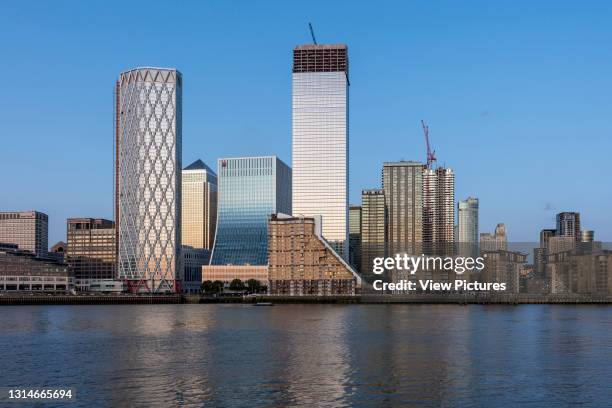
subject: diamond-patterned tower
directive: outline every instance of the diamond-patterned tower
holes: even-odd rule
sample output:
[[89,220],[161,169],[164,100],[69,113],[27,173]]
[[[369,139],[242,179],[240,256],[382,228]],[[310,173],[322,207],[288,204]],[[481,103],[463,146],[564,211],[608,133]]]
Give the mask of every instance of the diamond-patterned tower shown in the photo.
[[137,68],[122,73],[116,85],[116,109],[115,208],[117,224],[118,278],[126,281],[131,291],[156,293],[178,291],[179,285],[176,279],[181,266],[180,248],[181,242],[180,226],[181,222],[181,140],[182,74],[175,69],[155,68]]

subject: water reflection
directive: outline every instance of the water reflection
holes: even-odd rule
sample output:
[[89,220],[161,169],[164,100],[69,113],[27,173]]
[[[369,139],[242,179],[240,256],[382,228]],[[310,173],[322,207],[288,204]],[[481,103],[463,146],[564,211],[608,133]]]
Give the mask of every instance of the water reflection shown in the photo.
[[571,306],[335,305],[279,305],[270,308],[241,305],[120,305],[114,306],[25,306],[0,308],[0,353],[4,356],[0,368],[0,386],[68,386],[76,388],[79,400],[75,406],[125,406],[138,402],[146,406],[239,406],[268,407],[291,406],[373,406],[531,406],[607,406],[608,386],[612,376],[612,316],[607,307]]

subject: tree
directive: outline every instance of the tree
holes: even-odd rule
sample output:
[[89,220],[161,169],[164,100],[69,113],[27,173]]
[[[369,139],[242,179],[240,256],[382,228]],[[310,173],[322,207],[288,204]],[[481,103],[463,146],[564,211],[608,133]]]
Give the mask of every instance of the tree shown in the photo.
[[261,286],[262,288],[261,282],[255,279],[250,279],[246,282],[246,286],[249,293],[259,293],[261,290]]
[[206,294],[207,293],[213,293],[213,282],[209,280],[202,282],[201,287],[202,292]]
[[241,291],[245,289],[245,286],[243,282],[239,279],[236,279],[232,280],[229,286],[229,289],[233,291]]
[[201,288],[203,293],[208,294],[213,294],[221,292],[223,289],[224,283],[221,281],[214,281],[207,280],[202,283]]

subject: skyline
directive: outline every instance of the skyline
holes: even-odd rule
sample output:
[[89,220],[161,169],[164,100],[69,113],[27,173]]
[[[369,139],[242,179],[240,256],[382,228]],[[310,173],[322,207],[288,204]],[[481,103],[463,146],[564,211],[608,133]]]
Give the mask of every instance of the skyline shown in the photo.
[[[113,218],[112,173],[112,87],[120,72],[142,65],[173,66],[184,74],[183,164],[199,158],[211,166],[221,157],[276,155],[291,166],[291,52],[294,46],[311,42],[306,23],[312,20],[319,43],[347,43],[351,57],[350,167],[349,204],[360,204],[361,189],[380,188],[380,174],[383,161],[425,160],[425,148],[419,120],[424,118],[431,127],[431,140],[440,162],[456,172],[456,202],[472,195],[480,199],[480,232],[491,232],[499,221],[507,224],[510,240],[536,242],[540,229],[553,227],[556,212],[580,211],[584,228],[595,230],[597,240],[611,241],[612,222],[606,212],[612,193],[605,183],[591,177],[604,174],[612,124],[605,121],[612,109],[609,97],[611,59],[604,46],[612,37],[602,6],[575,10],[556,3],[554,10],[541,5],[516,6],[500,5],[479,12],[494,19],[481,21],[475,16],[461,20],[478,8],[431,9],[428,5],[397,6],[397,12],[334,4],[313,15],[290,15],[296,8],[277,4],[251,21],[248,11],[235,17],[239,29],[232,31],[220,23],[230,12],[226,5],[190,5],[198,11],[188,16],[186,3],[161,15],[144,10],[150,24],[126,23],[137,10],[124,7],[114,35],[102,22],[114,8],[63,4],[56,6],[42,4],[26,14],[19,5],[4,5],[0,24],[16,38],[1,45],[0,50],[12,63],[0,68],[5,77],[18,71],[28,81],[8,81],[0,106],[0,118],[4,124],[1,172],[19,171],[19,176],[7,179],[0,210],[40,210],[49,215],[49,245],[65,238],[67,217]],[[182,19],[176,33],[155,43],[142,40],[168,15]],[[412,18],[410,27],[399,27],[403,17],[421,13],[432,27]],[[107,36],[137,36],[123,49]],[[236,50],[217,62],[213,56],[229,46]],[[211,58],[195,58],[192,50],[207,50]],[[451,24],[445,33],[435,32],[443,22]],[[476,162],[471,144],[483,149]],[[249,70],[237,62],[248,58]],[[496,29],[498,18],[507,24]],[[378,25],[377,16],[389,24]],[[405,153],[397,148],[407,142]],[[196,19],[202,13],[206,25]],[[336,21],[340,13],[348,18]]]

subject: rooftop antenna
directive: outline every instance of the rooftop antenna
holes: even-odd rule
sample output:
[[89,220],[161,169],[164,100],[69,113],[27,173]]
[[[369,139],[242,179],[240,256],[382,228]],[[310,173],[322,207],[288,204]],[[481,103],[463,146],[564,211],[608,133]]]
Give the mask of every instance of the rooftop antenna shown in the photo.
[[318,44],[316,40],[312,24],[309,21],[309,27],[312,39],[314,44],[317,45],[319,45]]

